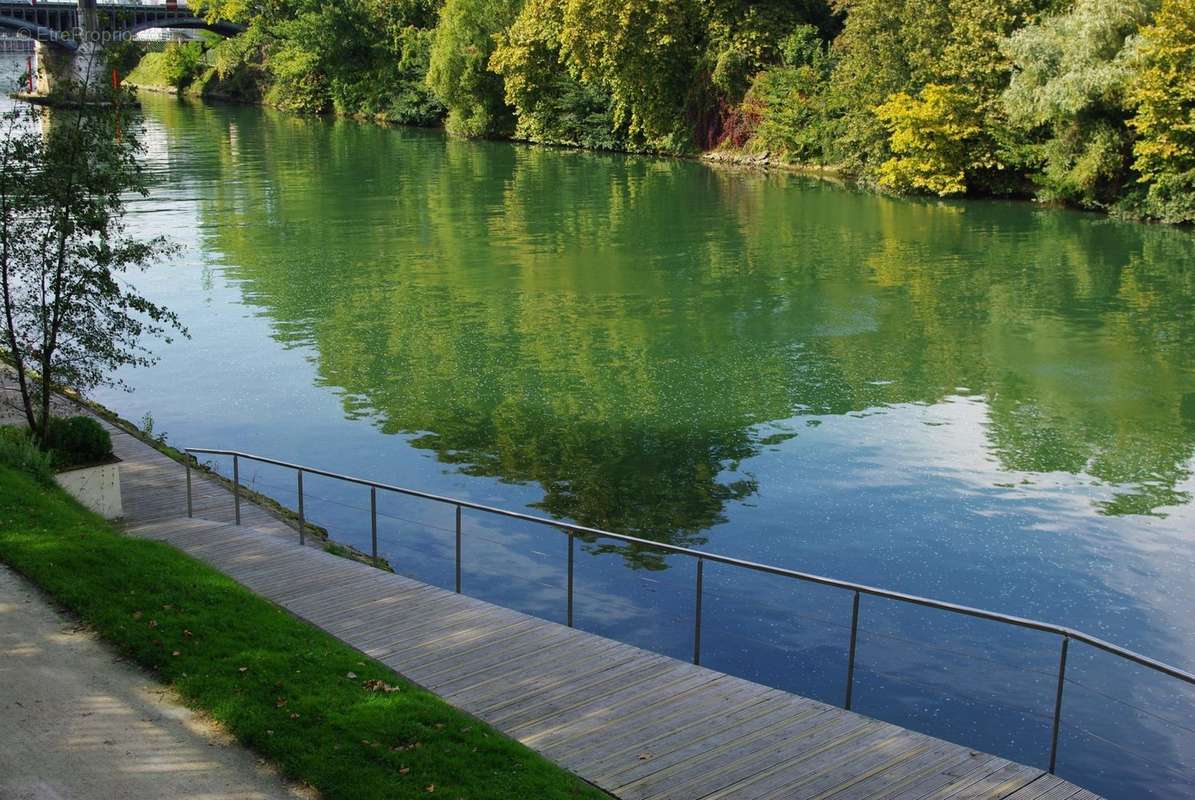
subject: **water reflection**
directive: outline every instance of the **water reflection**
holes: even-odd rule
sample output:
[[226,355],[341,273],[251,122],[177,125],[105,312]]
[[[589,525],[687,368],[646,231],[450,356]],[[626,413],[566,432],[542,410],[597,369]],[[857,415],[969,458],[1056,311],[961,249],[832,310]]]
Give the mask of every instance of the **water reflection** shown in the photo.
[[200,202],[207,241],[286,345],[316,348],[320,379],[341,392],[346,415],[373,417],[384,432],[420,433],[413,442],[468,473],[541,485],[544,510],[588,524],[684,544],[699,544],[730,502],[748,499],[759,487],[760,476],[723,477],[771,443],[761,424],[796,419],[788,436],[798,437],[803,420],[909,403],[936,404],[961,390],[988,401],[987,448],[1012,478],[1060,472],[1117,489],[1093,505],[1103,515],[1161,515],[1192,498],[1182,489],[1195,447],[1195,313],[1194,243],[1189,233],[1014,206],[892,202],[808,184],[792,192],[792,178],[727,174],[686,163],[445,141],[434,136],[268,115],[252,124],[171,105],[156,111],[166,135],[182,115],[219,146],[197,166],[209,176]]

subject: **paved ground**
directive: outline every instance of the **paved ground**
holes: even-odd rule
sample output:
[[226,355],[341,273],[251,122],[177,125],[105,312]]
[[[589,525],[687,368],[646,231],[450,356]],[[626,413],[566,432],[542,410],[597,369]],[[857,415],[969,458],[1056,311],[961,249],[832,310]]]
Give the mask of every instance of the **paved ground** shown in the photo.
[[310,797],[294,787],[287,787],[250,753],[219,734],[213,726],[172,699],[168,691],[116,656],[49,605],[33,587],[4,566],[0,566],[0,800],[265,800]]

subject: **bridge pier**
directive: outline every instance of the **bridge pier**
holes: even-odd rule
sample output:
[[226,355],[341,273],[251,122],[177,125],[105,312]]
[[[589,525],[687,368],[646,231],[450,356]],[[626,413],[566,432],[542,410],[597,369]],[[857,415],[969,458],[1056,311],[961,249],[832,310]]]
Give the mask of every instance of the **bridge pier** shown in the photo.
[[80,87],[91,88],[101,83],[106,73],[103,49],[103,38],[101,34],[96,0],[77,0],[77,25],[72,33],[77,46],[73,48],[65,48],[49,42],[37,41],[35,46],[36,60],[35,90],[37,95],[50,98],[58,87],[64,84]]
[[65,83],[74,86],[84,86],[89,88],[100,84],[104,77],[106,71],[104,67],[105,61],[101,46],[98,42],[85,41],[75,50],[67,50],[40,42],[36,42],[36,70],[34,83],[36,95],[51,96],[57,88]]

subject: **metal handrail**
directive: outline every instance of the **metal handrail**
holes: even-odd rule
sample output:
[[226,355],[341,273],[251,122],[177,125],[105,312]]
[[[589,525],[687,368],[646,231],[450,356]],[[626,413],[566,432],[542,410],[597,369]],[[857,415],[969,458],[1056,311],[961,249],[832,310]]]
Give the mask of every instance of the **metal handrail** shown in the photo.
[[[229,457],[233,458],[233,480],[236,525],[241,525],[239,461],[243,459],[297,471],[297,482],[300,543],[305,541],[303,475],[309,474],[367,487],[371,489],[371,540],[373,557],[377,558],[377,491],[380,490],[454,506],[456,510],[456,592],[461,593],[462,511],[466,509],[564,530],[568,535],[567,619],[569,627],[573,627],[573,588],[574,542],[577,536],[607,538],[697,559],[693,664],[700,664],[703,574],[706,561],[853,592],[852,617],[844,707],[849,710],[852,704],[857,637],[860,612],[860,596],[865,595],[940,610],[1055,635],[1062,637],[1052,731],[1049,772],[1055,771],[1068,650],[1071,639],[1195,686],[1195,674],[1069,627],[847,581],[645,539],[361,478],[239,451],[201,448],[185,448],[186,453]],[[193,515],[190,467],[187,461],[187,516]]]

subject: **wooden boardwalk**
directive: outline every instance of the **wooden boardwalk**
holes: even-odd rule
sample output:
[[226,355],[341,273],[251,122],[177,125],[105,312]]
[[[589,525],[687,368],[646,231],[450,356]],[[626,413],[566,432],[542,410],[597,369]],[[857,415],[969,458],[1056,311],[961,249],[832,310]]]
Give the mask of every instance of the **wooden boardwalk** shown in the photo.
[[316,625],[619,798],[631,800],[797,799],[861,800],[1098,800],[1095,795],[1044,772],[843,710],[440,589],[298,544],[296,531],[264,509],[245,501],[242,527],[232,526],[232,495],[217,482],[195,473],[195,519],[186,519],[184,468],[131,436],[113,429],[121,470],[129,533],[165,541],[221,570],[245,586]]

